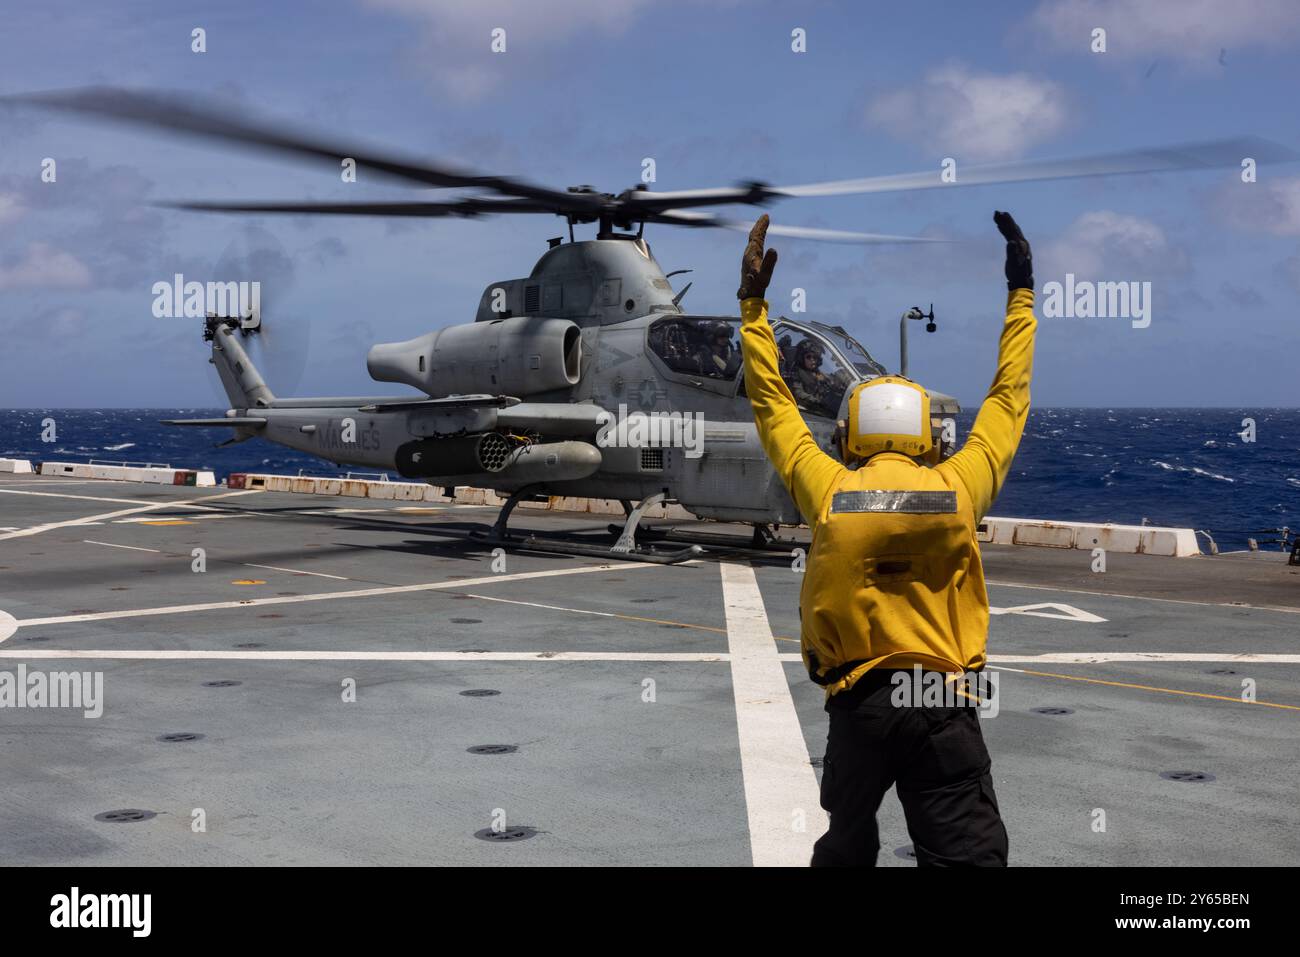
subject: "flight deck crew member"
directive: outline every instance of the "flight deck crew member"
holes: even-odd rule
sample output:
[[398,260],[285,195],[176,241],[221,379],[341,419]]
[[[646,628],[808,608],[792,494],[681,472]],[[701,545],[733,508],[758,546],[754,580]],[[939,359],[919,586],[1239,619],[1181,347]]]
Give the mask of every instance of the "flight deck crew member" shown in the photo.
[[769,219],[765,214],[755,223],[742,262],[740,290],[745,384],[765,452],[813,532],[800,601],[802,657],[812,679],[825,688],[830,720],[820,799],[829,816],[829,829],[813,848],[813,865],[874,865],[879,847],[876,813],[887,789],[896,784],[919,866],[1006,865],[1008,848],[975,706],[895,706],[900,677],[939,672],[950,681],[985,665],[989,607],[976,530],[1006,478],[1027,418],[1035,327],[1030,247],[1009,213],[996,212],[993,218],[1007,242],[1006,270],[1009,292],[996,375],[963,449],[941,463],[933,440],[928,393],[902,376],[882,376],[857,384],[849,396],[848,417],[837,432],[843,463],[818,447],[779,371],[779,355],[763,298],[778,256],[763,249]]

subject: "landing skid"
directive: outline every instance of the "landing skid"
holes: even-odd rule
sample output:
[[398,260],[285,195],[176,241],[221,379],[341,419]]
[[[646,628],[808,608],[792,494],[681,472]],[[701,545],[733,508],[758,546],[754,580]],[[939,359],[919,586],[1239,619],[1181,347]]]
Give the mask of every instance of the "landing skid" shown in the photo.
[[[797,547],[807,550],[808,544],[794,540],[777,538],[766,525],[755,525],[751,536],[747,538],[741,535],[684,530],[673,527],[663,528],[641,528],[637,533],[643,540],[652,541],[678,542],[688,544],[695,544],[739,551],[754,551],[766,553],[788,553]],[[617,532],[620,527],[612,524],[607,527],[612,532]]]
[[646,498],[634,509],[625,501],[624,506],[629,513],[623,526],[613,526],[620,536],[613,546],[608,547],[544,538],[532,533],[523,539],[511,534],[507,522],[518,503],[536,494],[537,486],[529,486],[512,493],[501,510],[491,532],[482,537],[488,542],[503,547],[538,552],[664,564],[674,564],[703,556],[706,550],[697,544],[690,544],[680,548],[662,551],[637,544],[636,538],[639,522],[646,509],[661,502],[664,497],[662,492]]

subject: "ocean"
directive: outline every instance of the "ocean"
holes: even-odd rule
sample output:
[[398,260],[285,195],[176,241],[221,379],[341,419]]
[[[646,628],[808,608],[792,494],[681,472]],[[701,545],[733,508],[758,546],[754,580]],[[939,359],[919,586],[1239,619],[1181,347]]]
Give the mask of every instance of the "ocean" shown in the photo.
[[[1208,530],[1223,550],[1245,548],[1247,536],[1264,541],[1279,537],[1265,529],[1300,527],[1300,409],[1091,409],[1047,408],[1032,410],[1013,469],[991,513],[1002,516],[1165,525]],[[158,419],[221,416],[222,409],[21,409],[0,411],[0,457],[74,461],[150,462],[177,467],[212,469],[220,480],[233,471],[262,471],[287,474],[340,475],[331,463],[257,439],[216,449],[223,436],[218,430],[165,427]],[[42,441],[43,420],[55,419],[55,442]],[[965,435],[973,422],[973,411],[958,416],[959,435]],[[1242,440],[1244,419],[1255,421],[1255,442]]]

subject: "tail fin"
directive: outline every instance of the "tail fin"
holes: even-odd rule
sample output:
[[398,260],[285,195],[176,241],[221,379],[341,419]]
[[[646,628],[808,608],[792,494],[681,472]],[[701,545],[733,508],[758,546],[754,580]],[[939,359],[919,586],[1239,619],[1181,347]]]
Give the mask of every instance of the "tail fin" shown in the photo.
[[239,341],[240,335],[228,325],[218,323],[213,330],[211,363],[215,366],[233,409],[268,408],[275,398]]

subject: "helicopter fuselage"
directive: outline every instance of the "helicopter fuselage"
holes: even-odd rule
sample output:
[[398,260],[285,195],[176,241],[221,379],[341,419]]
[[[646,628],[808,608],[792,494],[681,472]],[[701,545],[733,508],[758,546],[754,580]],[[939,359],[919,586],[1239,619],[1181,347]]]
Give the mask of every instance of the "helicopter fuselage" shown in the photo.
[[[233,329],[216,338],[213,357],[233,399],[247,394],[256,400],[227,414],[258,421],[241,431],[342,464],[392,471],[440,485],[475,485],[508,494],[525,488],[544,494],[640,501],[659,492],[700,517],[760,524],[796,524],[803,520],[762,451],[743,386],[737,317],[689,316],[644,241],[629,237],[554,245],[527,277],[487,285],[475,321],[402,342],[374,346],[367,363],[374,378],[411,384],[419,396],[279,399],[239,378],[254,372]],[[782,319],[773,322],[795,390],[818,446],[835,455],[832,435],[852,383],[885,371],[840,329]],[[938,395],[935,414],[956,411],[955,401]]]

